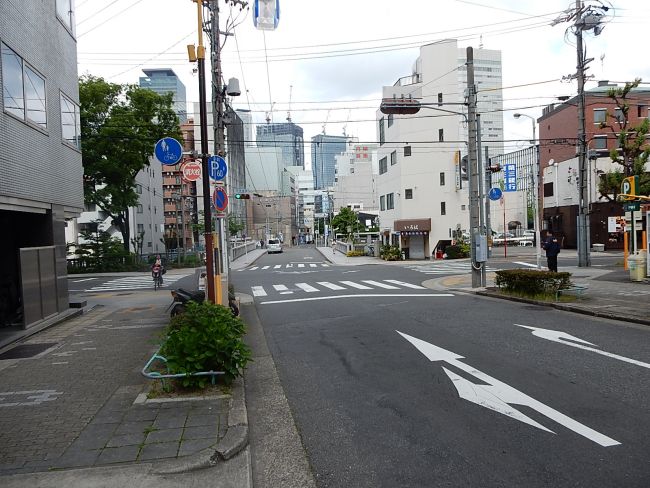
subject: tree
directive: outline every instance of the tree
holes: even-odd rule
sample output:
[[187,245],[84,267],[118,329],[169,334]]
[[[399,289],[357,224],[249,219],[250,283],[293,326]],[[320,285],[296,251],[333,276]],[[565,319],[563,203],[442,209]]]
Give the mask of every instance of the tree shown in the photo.
[[239,232],[245,228],[245,223],[233,216],[229,216],[228,219],[228,230],[230,235],[233,236],[237,235]]
[[626,83],[624,87],[619,87],[608,90],[608,97],[613,100],[616,106],[616,113],[607,112],[605,121],[600,124],[600,128],[609,128],[617,140],[618,148],[610,150],[610,156],[611,160],[622,167],[609,172],[602,176],[598,187],[600,194],[610,201],[616,200],[623,178],[634,175],[639,176],[640,188],[636,190],[638,194],[647,195],[650,191],[650,174],[644,170],[650,154],[650,147],[646,138],[650,128],[648,118],[644,118],[640,124],[636,125],[630,124],[629,117],[630,105],[628,101],[628,96],[632,90],[639,86],[641,79],[637,79],[633,82]]
[[365,225],[359,221],[357,214],[347,207],[343,207],[338,214],[332,220],[332,226],[338,234],[345,234],[349,240],[351,240],[354,232],[365,231]]
[[109,215],[121,234],[124,250],[129,250],[130,232],[128,208],[138,204],[135,179],[138,172],[149,166],[155,143],[160,139],[167,136],[181,139],[178,117],[172,109],[172,94],[160,95],[150,90],[131,85],[122,85],[110,83],[101,78],[90,76],[82,76],[79,85],[81,121],[81,133],[85,200],[87,204],[95,204]]

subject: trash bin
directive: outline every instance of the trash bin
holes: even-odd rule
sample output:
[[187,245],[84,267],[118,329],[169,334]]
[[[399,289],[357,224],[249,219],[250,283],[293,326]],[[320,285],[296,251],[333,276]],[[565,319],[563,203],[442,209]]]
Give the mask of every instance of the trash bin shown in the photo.
[[647,258],[645,253],[640,253],[642,254],[630,255],[628,258],[628,265],[630,276],[630,281],[640,282],[645,280],[646,276],[646,262]]

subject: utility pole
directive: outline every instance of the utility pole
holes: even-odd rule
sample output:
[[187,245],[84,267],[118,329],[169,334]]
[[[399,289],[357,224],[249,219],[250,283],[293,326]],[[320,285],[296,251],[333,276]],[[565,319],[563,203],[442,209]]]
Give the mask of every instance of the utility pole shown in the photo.
[[477,98],[474,75],[473,49],[470,45],[466,50],[467,68],[468,108],[468,155],[470,175],[469,180],[470,231],[471,245],[472,287],[477,288],[481,286],[481,265],[477,261],[477,255],[476,244],[479,238],[480,233],[479,210],[478,165],[477,150],[477,120],[476,116]]
[[[486,228],[485,222],[485,211],[483,203],[483,199],[485,196],[484,175],[481,150],[481,116],[477,112],[476,117],[477,136],[476,141],[477,165],[477,173],[479,193],[479,199],[478,203],[479,207],[479,223],[480,229],[479,233],[482,234]],[[481,266],[481,286],[486,287],[486,266]]]
[[590,267],[590,247],[589,204],[588,181],[589,177],[586,142],[585,111],[585,93],[584,93],[586,60],[583,45],[583,21],[582,17],[583,9],[582,0],[576,0],[576,22],[577,56],[578,106],[578,115],[579,119],[578,138],[579,149],[578,154],[579,176],[579,209],[577,225],[578,233],[578,267]]
[[[491,228],[490,203],[489,193],[491,189],[492,185],[492,172],[489,157],[489,147],[487,146],[483,149],[485,149],[484,163],[485,167],[485,188],[484,192],[485,198],[485,220],[486,234],[488,242],[491,242],[492,233]],[[491,257],[491,249],[488,245],[488,258]]]

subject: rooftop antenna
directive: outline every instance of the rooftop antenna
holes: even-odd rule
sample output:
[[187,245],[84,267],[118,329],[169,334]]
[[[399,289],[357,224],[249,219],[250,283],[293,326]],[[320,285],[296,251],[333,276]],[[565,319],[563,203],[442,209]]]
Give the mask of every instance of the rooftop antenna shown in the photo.
[[287,115],[287,119],[286,117],[287,122],[291,123],[291,110],[292,92],[292,85],[290,85],[289,101]]
[[326,127],[329,117],[331,110],[331,109],[327,111],[327,113],[324,124],[322,126],[322,134],[325,135],[326,135]]
[[351,112],[351,108],[348,112],[348,115],[344,126],[343,127],[343,136],[346,137],[347,137],[347,131],[346,133],[348,123],[350,118]]
[[481,33],[480,38],[479,49],[483,49],[483,37]]

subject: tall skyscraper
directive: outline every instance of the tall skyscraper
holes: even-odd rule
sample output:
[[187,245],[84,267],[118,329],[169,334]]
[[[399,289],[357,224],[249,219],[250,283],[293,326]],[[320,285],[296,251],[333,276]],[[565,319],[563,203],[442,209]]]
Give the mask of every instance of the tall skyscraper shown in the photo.
[[181,123],[185,123],[187,120],[186,89],[184,84],[180,80],[172,69],[166,68],[162,69],[147,69],[143,70],[145,77],[139,77],[139,87],[149,89],[161,95],[169,93],[173,94],[174,109],[178,116]]
[[314,189],[325,189],[334,186],[336,170],[336,156],[346,151],[347,145],[347,137],[343,136],[336,136],[321,134],[311,137],[311,153],[312,169],[314,177]]
[[258,147],[267,147],[271,146],[281,148],[282,152],[282,163],[283,167],[294,166],[301,166],[304,170],[304,142],[303,129],[299,126],[291,122],[286,123],[269,123],[256,126],[256,141]]

